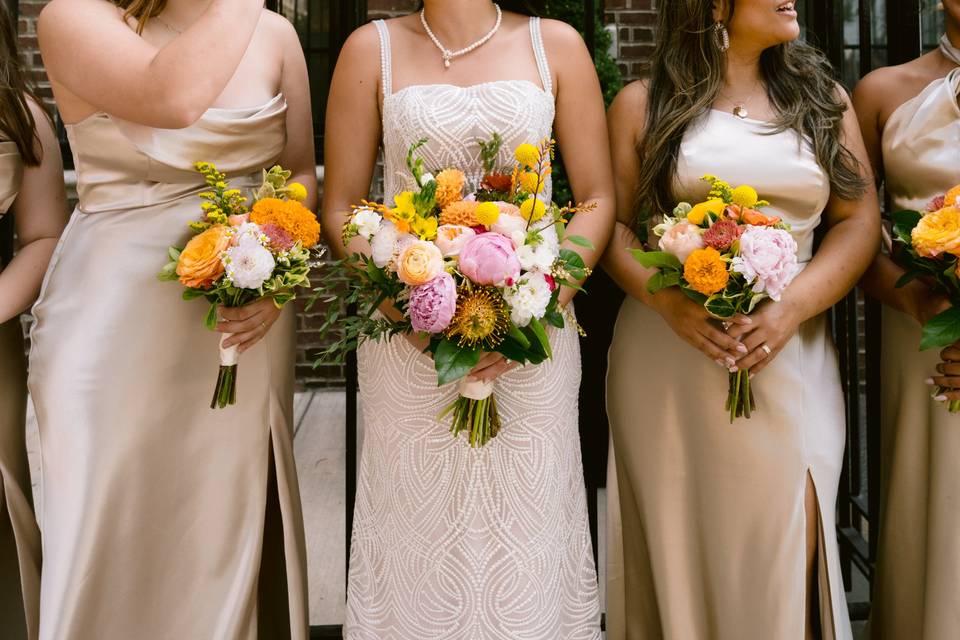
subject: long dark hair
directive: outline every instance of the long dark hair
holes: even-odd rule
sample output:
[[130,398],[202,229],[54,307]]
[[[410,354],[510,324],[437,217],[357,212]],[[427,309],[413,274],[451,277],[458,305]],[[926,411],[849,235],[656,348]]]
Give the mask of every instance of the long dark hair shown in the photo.
[[[651,58],[646,133],[637,148],[642,160],[637,192],[638,221],[670,211],[674,206],[672,190],[680,147],[686,130],[713,106],[724,84],[725,58],[714,39],[713,0],[672,0],[659,4],[656,47]],[[838,93],[831,67],[822,52],[798,40],[764,50],[760,60],[761,73],[770,101],[778,114],[770,133],[794,130],[810,142],[819,164],[829,177],[833,193],[844,199],[857,199],[867,188],[861,164],[842,142],[843,120],[847,105]],[[730,0],[731,16],[736,0]]]
[[[545,0],[495,0],[502,10],[530,16],[542,16],[545,12]],[[418,12],[423,6],[422,0],[417,7]]]
[[27,80],[17,48],[17,34],[11,17],[5,3],[0,2],[0,132],[7,139],[16,143],[24,164],[28,166],[38,166],[42,158],[36,131],[36,122],[27,100],[32,98],[38,105],[42,104]]

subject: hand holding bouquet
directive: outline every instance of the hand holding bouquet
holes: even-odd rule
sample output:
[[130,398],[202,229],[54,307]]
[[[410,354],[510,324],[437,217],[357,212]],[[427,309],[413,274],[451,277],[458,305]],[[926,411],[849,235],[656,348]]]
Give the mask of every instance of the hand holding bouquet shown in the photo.
[[[750,315],[764,299],[779,301],[783,292],[799,271],[797,256],[798,247],[786,224],[759,211],[770,203],[760,200],[755,189],[746,185],[733,188],[727,183],[713,176],[704,176],[703,180],[712,184],[707,200],[694,206],[683,202],[653,230],[659,238],[659,251],[632,250],[636,259],[645,267],[659,269],[647,284],[651,294],[675,285],[717,320],[727,320],[739,314]],[[729,389],[726,407],[732,423],[738,416],[749,418],[756,407],[750,384],[749,370],[738,370],[729,374]]]
[[[580,246],[591,246],[584,238],[564,236],[566,218],[593,207],[560,207],[543,199],[552,161],[553,142],[547,139],[538,146],[523,144],[515,150],[516,164],[505,172],[496,166],[502,140],[497,136],[481,145],[485,174],[477,185],[469,185],[465,174],[457,168],[445,168],[434,175],[425,172],[422,160],[414,157],[423,140],[409,150],[407,163],[417,189],[395,195],[393,207],[367,202],[355,207],[342,236],[345,245],[358,235],[370,243],[370,255],[355,254],[334,265],[332,273],[316,291],[317,298],[357,305],[357,314],[341,319],[338,305],[332,303],[324,329],[343,329],[343,337],[320,356],[338,358],[367,339],[381,339],[411,332],[427,335],[440,386],[459,381],[459,397],[440,416],[452,415],[452,434],[468,431],[470,445],[480,447],[496,436],[501,426],[492,384],[467,378],[485,353],[497,353],[518,364],[539,364],[553,355],[546,326],[565,327],[565,315],[558,302],[561,285],[575,288],[590,272],[577,252],[560,247],[564,239]],[[390,300],[403,317],[396,322],[376,314],[380,306]]]
[[[924,211],[900,211],[892,216],[894,224],[893,229],[896,242],[904,248],[898,257],[898,261],[907,271],[897,284],[900,288],[918,277],[931,286],[933,290],[946,296],[950,300],[951,307],[930,319],[923,328],[920,349],[943,348],[960,340],[960,278],[958,274],[960,251],[960,185],[941,197],[934,199]],[[951,413],[960,412],[960,401],[951,401],[947,406]],[[938,387],[934,395],[944,394],[944,389]]]
[[[189,224],[194,234],[184,248],[172,247],[168,250],[169,261],[158,275],[161,280],[178,281],[186,288],[183,293],[184,300],[203,297],[211,304],[203,322],[211,331],[217,327],[217,307],[241,307],[269,297],[278,308],[294,299],[296,287],[309,285],[311,250],[318,244],[320,227],[315,215],[301,204],[307,194],[305,187],[298,183],[287,183],[291,173],[277,166],[263,173],[263,184],[254,195],[254,205],[248,209],[247,200],[238,189],[229,188],[226,176],[211,163],[198,162],[195,169],[203,175],[209,190],[200,194],[203,219]],[[239,355],[236,345],[225,349],[223,344],[232,334],[223,334],[220,341],[220,369],[210,408],[222,408],[236,403],[237,366]]]

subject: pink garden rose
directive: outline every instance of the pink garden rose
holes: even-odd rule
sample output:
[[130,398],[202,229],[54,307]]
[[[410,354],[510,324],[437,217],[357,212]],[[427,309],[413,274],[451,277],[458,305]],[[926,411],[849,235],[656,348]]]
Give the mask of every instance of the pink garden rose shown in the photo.
[[477,235],[472,228],[459,225],[441,225],[438,229],[436,243],[444,257],[458,256],[466,242]]
[[454,316],[456,310],[457,294],[455,281],[449,273],[444,272],[429,282],[411,289],[408,307],[409,314],[414,331],[435,334],[445,330]]
[[666,231],[659,241],[659,245],[662,250],[677,257],[681,263],[685,263],[690,254],[696,250],[704,248],[704,242],[700,229],[689,222],[680,222]]
[[797,252],[798,248],[796,241],[788,231],[769,227],[755,227],[751,226],[744,231],[740,238],[740,255],[734,258],[732,268],[734,272],[742,274],[755,293],[766,293],[773,301],[779,301],[782,293],[794,278],[798,270]]
[[498,233],[489,232],[478,235],[467,242],[460,252],[459,261],[460,272],[474,283],[482,285],[510,285],[517,280],[521,271],[521,266],[510,239]]

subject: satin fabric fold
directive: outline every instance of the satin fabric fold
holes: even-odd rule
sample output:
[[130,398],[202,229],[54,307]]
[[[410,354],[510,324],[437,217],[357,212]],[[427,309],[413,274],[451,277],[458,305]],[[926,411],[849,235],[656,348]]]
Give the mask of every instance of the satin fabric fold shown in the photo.
[[[960,415],[950,414],[944,405],[933,400],[925,379],[935,374],[940,359],[937,349],[920,352],[921,326],[912,317],[884,306],[882,321],[882,499],[877,570],[870,624],[871,640],[946,640],[956,638],[960,627],[960,504]],[[886,189],[894,209],[926,209],[931,200],[960,183],[960,107],[957,96],[960,89],[960,67],[900,106],[890,117],[881,136]],[[960,56],[951,58],[960,63]]]
[[190,234],[187,224],[202,215],[196,195],[206,188],[192,163],[209,160],[231,176],[231,186],[245,189],[256,185],[261,171],[275,163],[285,143],[285,101],[281,96],[253,109],[211,110],[196,124],[183,130],[167,131],[130,124],[100,113],[68,128],[77,166],[80,203],[57,248],[35,310],[29,378],[40,429],[42,471],[40,514],[45,558],[41,584],[40,638],[154,639],[181,638],[305,638],[307,634],[305,551],[301,510],[292,450],[294,333],[294,309],[287,308],[265,338],[241,357],[236,405],[220,411],[208,408],[218,368],[218,335],[203,328],[205,301],[183,302],[180,286],[156,279],[169,245],[182,246]]

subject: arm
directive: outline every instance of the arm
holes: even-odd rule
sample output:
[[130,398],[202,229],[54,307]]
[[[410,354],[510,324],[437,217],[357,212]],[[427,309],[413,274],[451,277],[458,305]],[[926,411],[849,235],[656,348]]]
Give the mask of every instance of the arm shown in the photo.
[[[905,273],[886,252],[879,252],[860,282],[860,286],[871,296],[889,306],[911,316],[923,324],[950,304],[945,296],[938,295],[920,280],[915,280],[898,289],[895,284]],[[866,76],[858,85],[854,93],[853,103],[856,110],[867,153],[873,166],[879,184],[883,177],[882,134],[885,123],[882,118],[882,107],[885,96],[896,95],[895,87],[891,86],[890,69],[884,69]]]
[[38,22],[38,37],[46,68],[60,100],[81,109],[80,102],[124,119],[154,127],[181,128],[195,122],[223,91],[242,59],[262,13],[263,0],[212,0],[204,13],[192,26],[159,50],[145,41],[124,22],[121,11],[113,3],[100,0],[54,0],[43,9]]
[[25,168],[21,189],[13,207],[19,246],[19,250],[11,262],[0,274],[0,322],[5,322],[19,315],[35,301],[51,256],[67,221],[67,205],[63,177],[63,170],[58,141],[50,120],[40,107],[30,100],[29,104],[37,125],[38,144],[43,159],[39,166]]
[[[858,200],[843,200],[835,195],[830,198],[824,218],[828,230],[819,249],[810,264],[788,287],[779,303],[765,304],[755,313],[753,326],[745,331],[742,327],[736,327],[729,333],[738,337],[749,331],[743,341],[750,353],[738,362],[738,367],[758,373],[778,354],[803,322],[822,313],[835,304],[853,288],[876,256],[880,242],[879,204],[875,190],[868,187]],[[843,119],[843,142],[861,164],[861,175],[868,185],[872,182],[868,156],[860,131],[856,116],[851,105]],[[761,348],[766,344],[771,350],[769,354]]]
[[[575,215],[567,229],[567,235],[578,235],[589,239],[595,248],[591,250],[565,242],[564,247],[578,252],[590,268],[595,267],[610,239],[615,219],[615,199],[602,93],[594,65],[580,36],[573,28],[564,23],[550,20],[544,23],[545,41],[553,59],[565,61],[558,72],[556,106],[555,131],[575,199],[579,202],[597,204],[592,212]],[[559,301],[565,305],[574,297],[576,290],[564,287]]]

